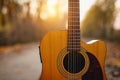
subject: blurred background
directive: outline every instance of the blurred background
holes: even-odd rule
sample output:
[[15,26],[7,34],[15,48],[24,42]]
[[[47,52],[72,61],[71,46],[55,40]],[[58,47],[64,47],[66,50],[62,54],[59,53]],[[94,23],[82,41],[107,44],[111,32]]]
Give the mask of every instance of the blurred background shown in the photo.
[[[40,41],[44,35],[48,32],[56,30],[60,30],[67,29],[67,25],[68,5],[68,0],[0,0],[0,80],[38,80],[39,77],[41,72],[41,65],[38,46]],[[94,39],[101,39],[105,41],[107,45],[107,52],[105,64],[105,69],[107,76],[110,80],[120,80],[120,0],[80,0],[80,22],[81,34],[83,41],[88,41]]]

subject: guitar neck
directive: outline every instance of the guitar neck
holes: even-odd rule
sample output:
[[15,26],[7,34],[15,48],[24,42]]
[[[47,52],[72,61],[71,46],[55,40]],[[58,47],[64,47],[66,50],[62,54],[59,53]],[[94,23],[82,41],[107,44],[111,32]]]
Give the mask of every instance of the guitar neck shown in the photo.
[[80,8],[79,10],[79,0],[68,0],[68,50],[79,50],[80,48],[80,17],[79,14],[80,16],[79,12]]

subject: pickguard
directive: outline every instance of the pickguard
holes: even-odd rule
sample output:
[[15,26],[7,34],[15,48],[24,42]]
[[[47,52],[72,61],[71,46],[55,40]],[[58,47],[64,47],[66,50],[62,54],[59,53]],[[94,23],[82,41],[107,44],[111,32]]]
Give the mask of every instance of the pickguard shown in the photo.
[[88,52],[87,51],[88,58],[89,56],[90,64],[88,70],[82,77],[82,80],[103,80],[103,73],[100,65],[96,57],[90,53]]

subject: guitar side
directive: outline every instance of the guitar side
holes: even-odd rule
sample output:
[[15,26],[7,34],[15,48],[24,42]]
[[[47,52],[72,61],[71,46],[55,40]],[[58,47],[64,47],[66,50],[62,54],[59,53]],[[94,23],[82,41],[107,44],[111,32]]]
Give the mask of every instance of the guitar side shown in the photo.
[[[61,74],[58,69],[57,62],[58,55],[59,55],[62,49],[67,47],[67,30],[61,30],[57,31],[49,32],[43,39],[40,44],[40,48],[42,63],[42,71],[41,75],[40,80],[69,80]],[[81,41],[81,43],[80,41],[82,47],[84,48],[93,55],[95,56],[99,63],[102,70],[103,77],[104,79],[102,80],[106,80],[105,70],[104,69],[105,55],[106,51],[106,47],[103,41],[100,41],[90,42],[87,44]],[[76,79],[79,80],[86,80],[82,78],[78,78],[80,79]],[[92,80],[91,78],[90,80]]]

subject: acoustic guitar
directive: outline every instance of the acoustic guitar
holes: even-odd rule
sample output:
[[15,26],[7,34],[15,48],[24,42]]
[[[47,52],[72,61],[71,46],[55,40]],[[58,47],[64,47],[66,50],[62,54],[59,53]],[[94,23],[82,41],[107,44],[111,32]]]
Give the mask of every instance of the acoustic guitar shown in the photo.
[[104,67],[104,63],[106,50],[106,46],[104,42],[102,41],[97,40],[93,40],[87,43],[83,42],[80,37],[80,23],[79,4],[79,0],[69,0],[68,3],[68,30],[61,30],[50,32],[46,35],[45,36],[40,43],[40,48],[41,54],[40,52],[42,64],[42,71],[41,75],[40,80],[106,80],[106,77]]

